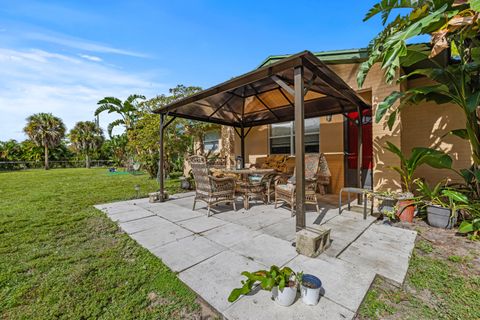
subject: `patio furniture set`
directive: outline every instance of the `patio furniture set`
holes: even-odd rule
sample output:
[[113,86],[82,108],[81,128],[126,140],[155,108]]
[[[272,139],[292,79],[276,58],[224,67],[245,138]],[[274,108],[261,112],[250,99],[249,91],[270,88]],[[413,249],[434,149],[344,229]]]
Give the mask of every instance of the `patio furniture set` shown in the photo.
[[[218,168],[209,168],[205,156],[194,155],[188,158],[191,167],[196,189],[193,207],[193,211],[198,200],[206,203],[208,211],[207,216],[210,216],[211,206],[223,203],[231,204],[236,211],[235,198],[242,197],[244,209],[249,209],[251,200],[260,199],[266,204],[271,203],[271,197],[274,196],[275,209],[283,204],[289,204],[293,217],[295,213],[296,201],[296,173],[294,157],[280,155],[258,158],[254,164],[242,169]],[[318,195],[324,195],[330,182],[331,175],[324,154],[305,154],[305,181],[306,185],[305,196],[305,203],[314,204],[319,213]]]

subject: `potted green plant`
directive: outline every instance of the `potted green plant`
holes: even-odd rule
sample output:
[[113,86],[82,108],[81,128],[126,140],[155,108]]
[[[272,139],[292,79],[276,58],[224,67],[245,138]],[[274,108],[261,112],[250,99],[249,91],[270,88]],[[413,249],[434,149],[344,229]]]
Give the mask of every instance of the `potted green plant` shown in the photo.
[[467,196],[459,191],[446,186],[446,182],[442,180],[432,188],[425,182],[417,179],[416,183],[418,186],[417,190],[421,195],[421,200],[427,214],[427,220],[429,224],[434,227],[451,229],[456,224],[459,210],[469,210],[469,200]]
[[467,221],[467,220],[463,221],[460,225],[458,231],[458,232],[464,234],[468,234],[468,238],[471,240],[480,240],[480,218],[475,218],[475,219]]
[[397,202],[398,209],[397,214],[400,220],[403,221],[412,222],[414,215],[416,202],[412,192],[413,183],[415,179],[414,175],[418,167],[423,164],[426,164],[439,169],[451,169],[452,164],[452,160],[450,156],[441,151],[429,148],[419,147],[413,148],[409,157],[405,156],[399,148],[388,141],[385,149],[398,156],[400,162],[400,166],[391,166],[390,168],[395,171],[400,175],[402,182],[402,188],[403,192],[397,195],[398,204]]
[[243,271],[245,272],[240,273],[248,279],[242,281],[242,287],[233,289],[228,298],[228,302],[234,302],[242,295],[250,293],[254,285],[258,283],[263,290],[272,291],[272,297],[276,303],[282,306],[291,306],[295,300],[297,293],[297,281],[295,272],[291,269],[287,267],[280,268],[274,265],[268,270],[260,270],[253,272]]

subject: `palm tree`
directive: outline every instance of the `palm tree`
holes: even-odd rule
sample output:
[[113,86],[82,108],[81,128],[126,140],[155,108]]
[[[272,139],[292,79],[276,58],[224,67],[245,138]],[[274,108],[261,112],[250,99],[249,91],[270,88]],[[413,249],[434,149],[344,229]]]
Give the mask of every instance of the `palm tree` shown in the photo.
[[102,145],[104,141],[103,130],[95,123],[91,121],[81,121],[76,123],[74,127],[70,132],[69,137],[72,144],[73,149],[77,152],[85,156],[85,162],[86,168],[90,168],[90,156],[94,153],[98,151]]
[[49,169],[48,157],[50,148],[54,148],[60,144],[65,135],[66,128],[63,122],[60,118],[54,116],[50,113],[39,113],[31,115],[27,119],[27,124],[23,130],[35,144],[44,148],[45,170]]
[[120,99],[113,97],[106,97],[98,102],[99,107],[95,111],[94,115],[97,116],[101,113],[105,111],[109,113],[116,113],[122,117],[114,121],[109,124],[107,130],[110,137],[112,137],[112,131],[115,126],[123,125],[127,131],[134,127],[135,123],[138,118],[138,99],[145,100],[145,96],[141,95],[131,94],[123,103]]

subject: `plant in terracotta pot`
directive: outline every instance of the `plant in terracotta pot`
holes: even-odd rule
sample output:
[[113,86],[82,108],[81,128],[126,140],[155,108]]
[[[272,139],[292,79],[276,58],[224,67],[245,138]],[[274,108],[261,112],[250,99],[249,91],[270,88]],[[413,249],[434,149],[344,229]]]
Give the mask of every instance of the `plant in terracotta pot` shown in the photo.
[[242,295],[250,293],[255,284],[259,284],[262,289],[272,292],[272,297],[276,303],[282,306],[290,306],[295,300],[297,293],[297,283],[295,271],[287,267],[280,268],[274,265],[268,270],[260,270],[253,272],[243,271],[245,272],[240,273],[248,279],[242,281],[242,287],[233,289],[228,298],[228,302],[234,302]]
[[418,147],[412,149],[409,157],[405,156],[398,147],[388,141],[385,149],[398,156],[400,162],[400,166],[391,166],[390,168],[396,171],[401,177],[403,193],[397,195],[398,204],[397,202],[398,209],[397,214],[400,220],[403,221],[412,222],[414,215],[416,202],[412,192],[414,181],[414,175],[419,166],[423,164],[426,164],[434,168],[443,169],[451,169],[452,165],[452,158],[444,152],[430,148]]

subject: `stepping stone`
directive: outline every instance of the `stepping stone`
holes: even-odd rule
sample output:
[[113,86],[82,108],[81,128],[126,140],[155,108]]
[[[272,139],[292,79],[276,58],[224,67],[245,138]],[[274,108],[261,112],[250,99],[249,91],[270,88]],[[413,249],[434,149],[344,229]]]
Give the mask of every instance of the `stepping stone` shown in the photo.
[[164,245],[151,250],[151,252],[159,258],[171,269],[176,272],[179,272],[195,265],[202,261],[207,259],[227,249],[226,248],[203,237],[194,235]]
[[146,210],[139,207],[135,207],[134,210],[118,213],[109,215],[109,216],[112,221],[119,222],[121,223],[144,218],[152,216],[154,216],[154,214],[149,211]]
[[[416,231],[402,229],[394,227],[379,225],[372,225],[361,237],[347,248],[339,257],[342,260],[364,267],[370,268],[380,275],[395,282],[399,285],[403,284],[408,268],[415,241]],[[389,242],[386,242],[385,238],[390,238]]]
[[141,245],[146,248],[150,250],[174,241],[193,235],[193,233],[185,229],[170,222],[164,220],[163,223],[153,228],[131,234],[130,236],[135,240]]
[[244,241],[248,241],[262,233],[252,230],[246,227],[231,223],[224,225],[224,226],[207,231],[201,234],[210,240],[211,240],[223,246],[230,247],[240,242]]
[[262,234],[256,237],[242,241],[231,247],[232,250],[263,264],[268,267],[272,265],[282,266],[283,265],[298,255],[295,249],[290,242],[264,234]]
[[289,219],[283,220],[271,225],[260,230],[262,232],[272,236],[278,238],[291,242],[295,241],[296,235],[296,226],[294,217]]
[[319,319],[338,320],[353,319],[355,314],[346,308],[322,296],[319,302],[316,306],[307,306],[301,301],[300,294],[297,295],[297,300],[293,305],[288,307],[278,306],[271,298],[271,292],[260,290],[258,292],[242,297],[224,312],[225,317],[231,320],[267,319],[284,320],[314,320]]
[[156,206],[147,209],[151,212],[172,222],[176,222],[194,218],[205,216],[205,214],[198,211],[194,211],[190,208],[184,208],[170,202],[166,202],[162,203],[156,203]]
[[320,213],[315,212],[317,211],[312,211],[306,212],[306,224],[307,226],[312,225],[320,226],[329,221],[333,218],[337,216],[338,216],[338,210],[326,208],[320,208]]
[[109,216],[130,211],[134,211],[140,207],[135,206],[135,205],[119,203],[112,203],[114,204],[109,204],[98,206],[95,207],[108,215]]
[[291,214],[286,212],[282,212],[282,210],[276,210],[272,208],[266,208],[270,210],[259,211],[259,213],[239,219],[234,222],[245,226],[253,230],[258,230],[264,228],[281,221],[291,220]]
[[363,299],[375,277],[375,273],[353,265],[347,262],[334,258],[329,257],[322,254],[319,258],[311,258],[300,255],[290,261],[287,265],[297,272],[302,271],[317,276],[322,282],[322,295],[331,300],[339,304],[353,312],[357,311]]
[[246,278],[240,274],[244,271],[257,271],[266,267],[229,250],[220,253],[180,273],[179,278],[204,299],[216,309],[221,312],[228,308],[231,304],[227,299],[232,289],[242,286],[240,281]]
[[204,232],[226,224],[229,223],[225,221],[214,217],[199,216],[201,217],[199,217],[178,222],[179,225],[193,232],[198,233]]
[[164,225],[165,220],[155,215],[131,221],[124,222],[120,222],[119,224],[120,226],[126,233],[131,234],[141,231],[157,227],[162,227],[160,226]]

